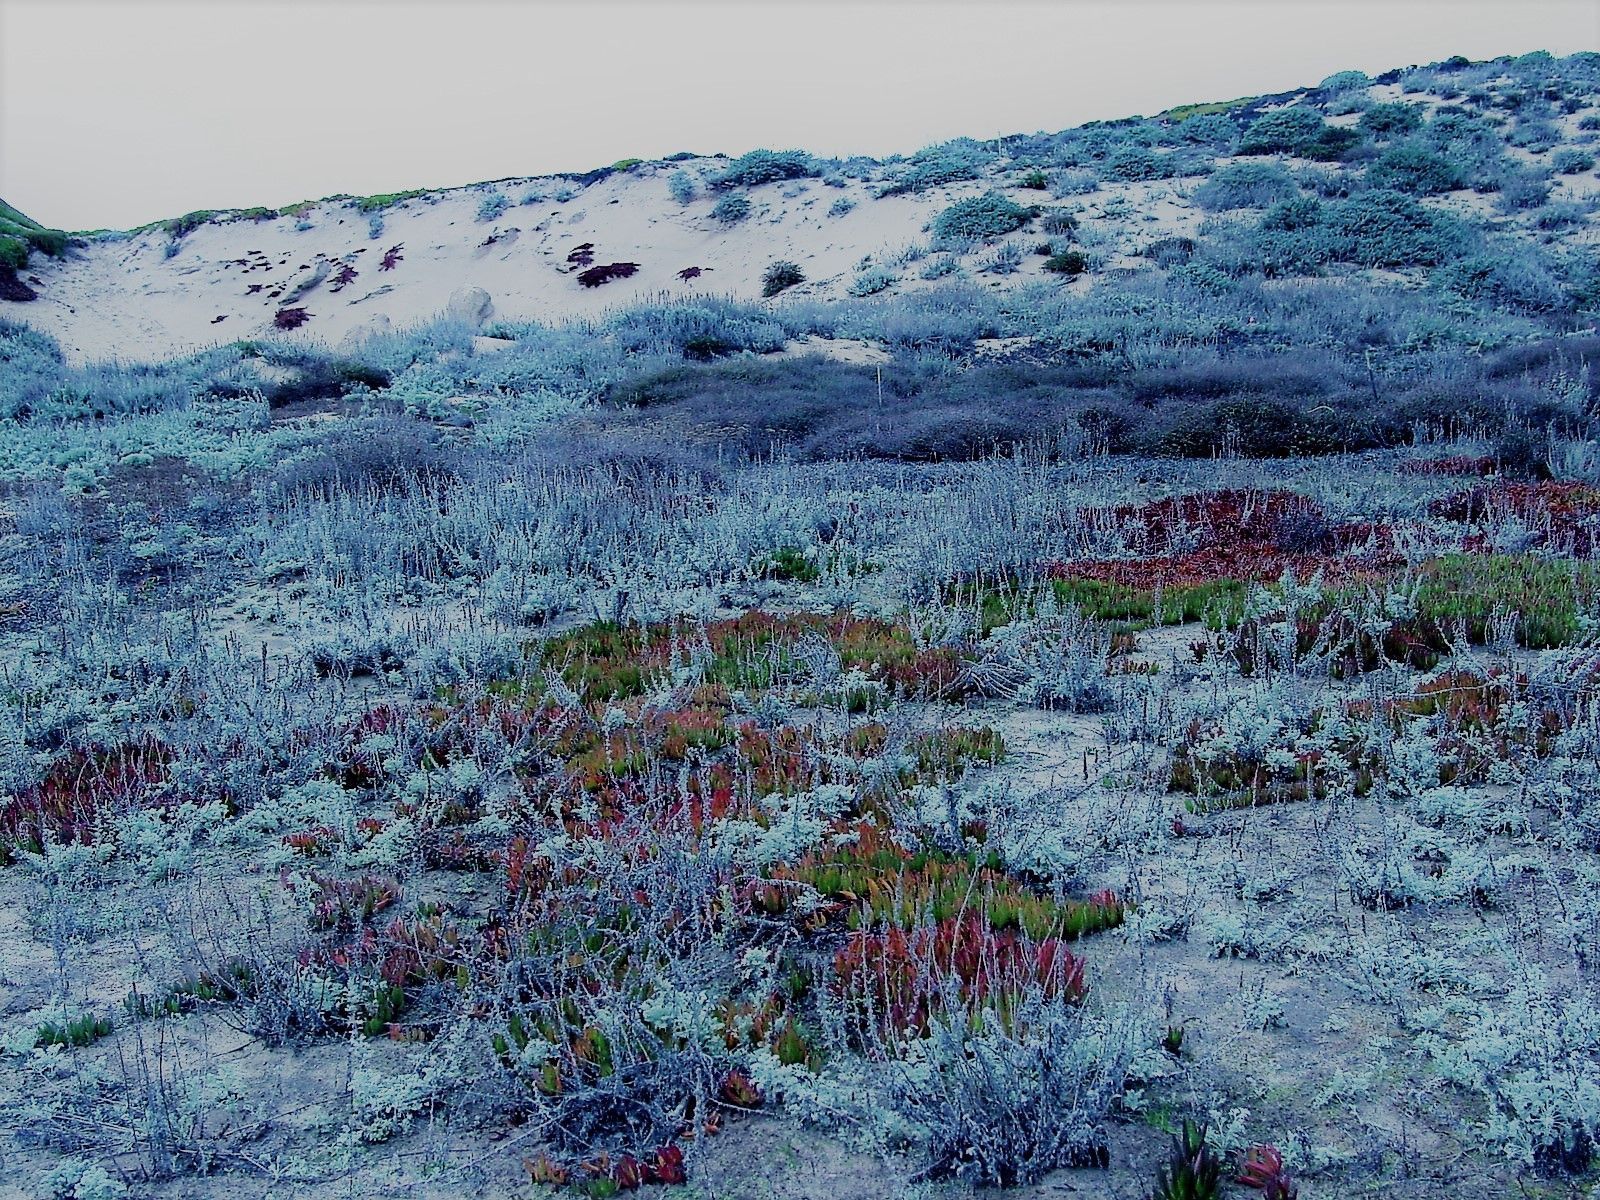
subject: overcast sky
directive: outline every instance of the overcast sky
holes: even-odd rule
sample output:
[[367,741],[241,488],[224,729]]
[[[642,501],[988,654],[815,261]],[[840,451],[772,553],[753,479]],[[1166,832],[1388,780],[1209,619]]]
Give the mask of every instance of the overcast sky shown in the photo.
[[125,227],[199,208],[277,206],[339,192],[358,194],[592,168],[623,157],[797,146],[825,154],[908,152],[951,136],[1028,132],[1315,83],[1338,69],[1380,70],[1462,54],[1479,59],[1543,48],[1561,54],[1600,47],[1600,0],[1163,0],[900,3],[761,0],[533,3],[195,0],[185,3],[0,0],[0,196],[47,225],[69,228]]

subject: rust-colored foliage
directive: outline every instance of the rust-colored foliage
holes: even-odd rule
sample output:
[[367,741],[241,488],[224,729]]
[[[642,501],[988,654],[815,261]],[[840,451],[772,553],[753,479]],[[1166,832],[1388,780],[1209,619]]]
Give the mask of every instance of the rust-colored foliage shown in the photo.
[[577,277],[582,286],[590,288],[601,286],[615,280],[629,278],[638,272],[640,264],[629,262],[616,262],[592,267],[579,273]]
[[1247,1150],[1236,1178],[1239,1183],[1261,1191],[1265,1200],[1298,1200],[1298,1187],[1290,1172],[1285,1167],[1281,1152],[1273,1145],[1257,1144]]
[[329,290],[335,292],[341,291],[358,277],[358,271],[351,263],[342,263],[334,273],[331,280]]
[[177,802],[164,793],[172,757],[167,747],[153,737],[112,747],[71,750],[56,757],[39,784],[0,804],[0,860],[16,846],[38,853],[46,843],[92,844],[99,839],[107,822],[119,814],[141,807]]
[[1432,517],[1466,524],[1474,529],[1464,545],[1469,550],[1489,550],[1492,545],[1491,530],[1514,521],[1534,545],[1582,558],[1594,558],[1600,546],[1600,488],[1578,483],[1548,481],[1535,483],[1501,481],[1477,485],[1432,502],[1428,511]]
[[1047,574],[1055,578],[1092,580],[1140,590],[1199,586],[1223,579],[1272,581],[1288,570],[1305,580],[1320,570],[1329,583],[1359,580],[1398,562],[1389,547],[1390,531],[1383,527],[1356,523],[1331,525],[1313,500],[1291,492],[1229,490],[1201,493],[1091,512],[1084,517],[1090,526],[1117,529],[1126,540],[1132,556],[1118,559],[1088,559],[1046,565]]
[[1034,941],[1011,930],[996,932],[974,911],[932,925],[906,930],[894,925],[884,931],[856,931],[834,957],[833,986],[846,1005],[858,1037],[891,1040],[906,1033],[926,1034],[933,1019],[953,1002],[991,1004],[1004,1014],[1024,992],[1037,989],[1046,996],[1078,1000],[1086,993],[1085,964],[1058,937]]

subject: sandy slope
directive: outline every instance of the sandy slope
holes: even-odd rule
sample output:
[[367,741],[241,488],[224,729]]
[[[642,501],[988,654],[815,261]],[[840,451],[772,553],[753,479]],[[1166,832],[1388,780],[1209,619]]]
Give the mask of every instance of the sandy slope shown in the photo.
[[[910,243],[928,240],[923,227],[950,200],[987,189],[982,182],[875,200],[864,182],[837,189],[813,178],[752,188],[755,210],[747,221],[728,227],[710,216],[714,195],[705,193],[685,207],[672,200],[667,181],[672,166],[646,164],[583,189],[570,199],[518,204],[529,190],[553,192],[557,181],[519,181],[449,190],[404,202],[384,211],[381,235],[369,237],[369,218],[348,201],[324,201],[299,218],[216,221],[184,237],[175,256],[165,257],[170,237],[161,229],[88,243],[60,262],[35,261],[42,297],[15,315],[55,335],[74,358],[151,358],[218,342],[272,334],[272,318],[298,281],[314,276],[319,260],[353,265],[358,277],[336,290],[332,273],[294,302],[313,316],[293,337],[336,343],[356,327],[386,317],[399,327],[433,315],[464,285],[487,290],[497,319],[544,318],[598,312],[642,299],[699,293],[759,297],[762,273],[774,259],[799,263],[809,280],[794,293],[841,296],[867,255],[879,263]],[[636,262],[638,274],[594,289],[581,286],[566,256],[585,242],[594,246],[594,263]],[[485,194],[503,193],[512,205],[493,222],[475,219]],[[843,195],[857,203],[849,213],[830,218],[828,209]],[[402,258],[392,270],[379,269],[384,252],[399,245]],[[685,283],[676,273],[692,266],[704,273]],[[708,159],[697,165],[709,176],[722,165]]]
[[[259,221],[229,215],[204,224],[175,244],[164,228],[93,238],[58,261],[36,256],[28,270],[41,297],[32,303],[3,305],[4,314],[54,334],[72,359],[148,360],[240,338],[270,337],[335,344],[373,325],[403,327],[439,314],[459,288],[483,288],[493,302],[492,319],[555,319],[601,312],[644,300],[700,294],[759,298],[763,273],[775,259],[799,264],[808,281],[786,295],[839,299],[864,265],[892,270],[898,292],[934,286],[920,278],[932,217],[956,199],[998,189],[1024,205],[1061,205],[1079,214],[1081,242],[1098,248],[1097,278],[1149,264],[1140,253],[1158,238],[1196,234],[1207,215],[1189,201],[1199,177],[1146,182],[1104,182],[1092,193],[1061,198],[1016,187],[1018,172],[996,163],[989,177],[909,195],[874,198],[893,167],[878,166],[869,179],[785,181],[748,189],[754,208],[748,220],[727,226],[711,215],[718,194],[705,185],[728,167],[725,158],[639,164],[583,188],[569,178],[518,179],[432,192],[382,210],[378,232],[353,200],[325,200],[300,214]],[[1043,259],[1029,252],[1017,273],[995,276],[979,269],[995,250],[978,246],[962,258],[967,275],[989,287],[1010,287],[1040,275]],[[636,262],[638,274],[591,289],[581,285],[569,253],[591,244],[593,264]],[[1465,189],[1425,201],[1497,225],[1492,198]],[[1600,176],[1555,176],[1553,200],[1591,203],[1600,198]],[[274,330],[273,315],[286,304],[307,309],[311,320],[292,334]],[[668,181],[678,169],[700,181],[697,197],[686,206],[674,200]],[[1437,100],[1376,85],[1367,91],[1373,101],[1404,100],[1431,112]],[[1600,241],[1600,224],[1563,231],[1564,240],[1589,245]],[[480,204],[497,193],[510,205],[494,220],[478,220]],[[1028,252],[1045,239],[1035,226],[1010,237]],[[1583,141],[1576,114],[1562,114],[1563,140]],[[379,265],[393,247],[400,256],[390,270]],[[829,215],[841,198],[854,204],[848,212]],[[347,266],[357,274],[341,287],[337,273]],[[1349,126],[1357,117],[1349,112],[1331,121]],[[701,269],[690,281],[678,277],[687,268]],[[1290,167],[1323,167],[1289,158]],[[1087,288],[1082,278],[1060,286]]]

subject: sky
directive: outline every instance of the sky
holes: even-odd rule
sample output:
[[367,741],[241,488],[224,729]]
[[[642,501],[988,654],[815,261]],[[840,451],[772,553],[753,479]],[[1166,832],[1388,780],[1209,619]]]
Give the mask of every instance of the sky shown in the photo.
[[69,229],[124,228],[202,208],[277,206],[338,193],[362,194],[594,168],[624,158],[798,147],[824,155],[908,153],[937,140],[1063,129],[1088,120],[1154,113],[1170,106],[1310,86],[1339,69],[1381,70],[1463,54],[1478,59],[1544,48],[1558,54],[1600,48],[1600,0],[967,0],[810,0],[460,2],[393,0],[185,0],[0,0],[0,197],[47,225]]

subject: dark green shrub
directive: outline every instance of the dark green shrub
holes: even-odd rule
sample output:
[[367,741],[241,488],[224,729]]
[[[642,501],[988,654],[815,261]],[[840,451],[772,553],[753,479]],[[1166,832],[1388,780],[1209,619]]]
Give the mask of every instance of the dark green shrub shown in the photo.
[[1404,135],[1415,131],[1422,126],[1422,110],[1421,106],[1400,102],[1377,104],[1363,112],[1358,121],[1358,128],[1376,138],[1385,139]]
[[64,231],[47,228],[0,200],[0,236],[13,238],[23,242],[32,249],[53,257],[59,257],[65,250],[70,240]]
[[1290,403],[1265,397],[1241,397],[1193,407],[1182,415],[1164,439],[1167,452],[1186,457],[1209,457],[1224,451],[1232,451],[1252,457],[1282,457],[1291,454],[1294,446],[1293,427],[1298,410]]
[[1208,178],[1195,190],[1193,198],[1196,204],[1209,212],[1243,208],[1263,208],[1298,195],[1299,187],[1286,169],[1274,162],[1246,162],[1231,164],[1220,169]]
[[711,181],[711,187],[719,191],[737,187],[749,187],[791,179],[815,176],[819,171],[811,155],[801,150],[776,151],[758,148],[742,155]]
[[821,576],[820,568],[799,547],[783,546],[758,559],[757,568],[764,576],[781,581],[804,583],[815,583]]
[[1051,255],[1042,266],[1046,271],[1067,276],[1077,276],[1087,271],[1087,262],[1083,254],[1076,250],[1068,249]]
[[1194,239],[1179,235],[1175,235],[1157,239],[1144,249],[1143,254],[1159,266],[1169,268],[1180,266],[1190,261],[1196,248]]
[[1265,214],[1253,237],[1254,265],[1268,275],[1311,274],[1330,262],[1350,263],[1366,267],[1436,266],[1452,255],[1463,253],[1472,245],[1469,229],[1453,216],[1429,210],[1412,197],[1390,190],[1376,190],[1324,205],[1309,197],[1278,203]]
[[0,266],[14,270],[22,270],[28,262],[30,248],[28,243],[21,239],[10,235],[0,235]]
[[1316,138],[1302,148],[1300,152],[1304,157],[1318,161],[1331,162],[1343,160],[1363,142],[1362,135],[1355,130],[1326,124]]
[[358,198],[355,203],[356,209],[365,214],[376,213],[403,202],[426,194],[426,189],[413,189],[394,193],[378,194]]
[[1125,146],[1112,154],[1106,165],[1106,174],[1111,178],[1125,182],[1147,181],[1172,177],[1173,171],[1168,157],[1149,148],[1141,146]]
[[1423,195],[1430,195],[1454,190],[1464,186],[1466,181],[1459,166],[1440,154],[1414,143],[1406,143],[1389,148],[1368,168],[1367,177],[1372,186]]
[[1505,430],[1494,445],[1494,457],[1502,472],[1511,476],[1543,480],[1551,478],[1550,459],[1553,448],[1548,434],[1540,433],[1521,427]]
[[194,231],[218,215],[214,210],[197,210],[169,220],[164,223],[163,227],[173,241],[180,241]]
[[783,291],[805,281],[805,277],[799,265],[789,261],[781,260],[772,263],[763,275],[763,296],[769,298],[777,295]]
[[720,198],[712,208],[711,215],[724,224],[735,224],[748,218],[752,210],[751,202],[747,195],[740,193],[731,193]]
[[1323,218],[1324,206],[1314,198],[1297,196],[1272,205],[1261,219],[1260,227],[1265,230],[1292,231],[1315,227]]
[[1552,264],[1535,255],[1517,254],[1508,247],[1492,253],[1482,253],[1454,259],[1442,266],[1433,276],[1433,282],[1445,291],[1467,299],[1484,302],[1498,309],[1530,313],[1550,313],[1564,308],[1568,302]]
[[1241,139],[1238,153],[1247,155],[1279,153],[1300,154],[1323,134],[1325,123],[1319,112],[1306,107],[1292,106],[1263,114],[1246,129]]
[[1019,182],[1020,187],[1032,190],[1047,190],[1049,186],[1049,179],[1042,170],[1035,168],[1025,174]]
[[991,192],[984,195],[959,201],[947,208],[937,216],[934,222],[934,232],[939,238],[955,240],[995,238],[1019,229],[1032,219],[1034,212],[1015,203],[999,193]]

